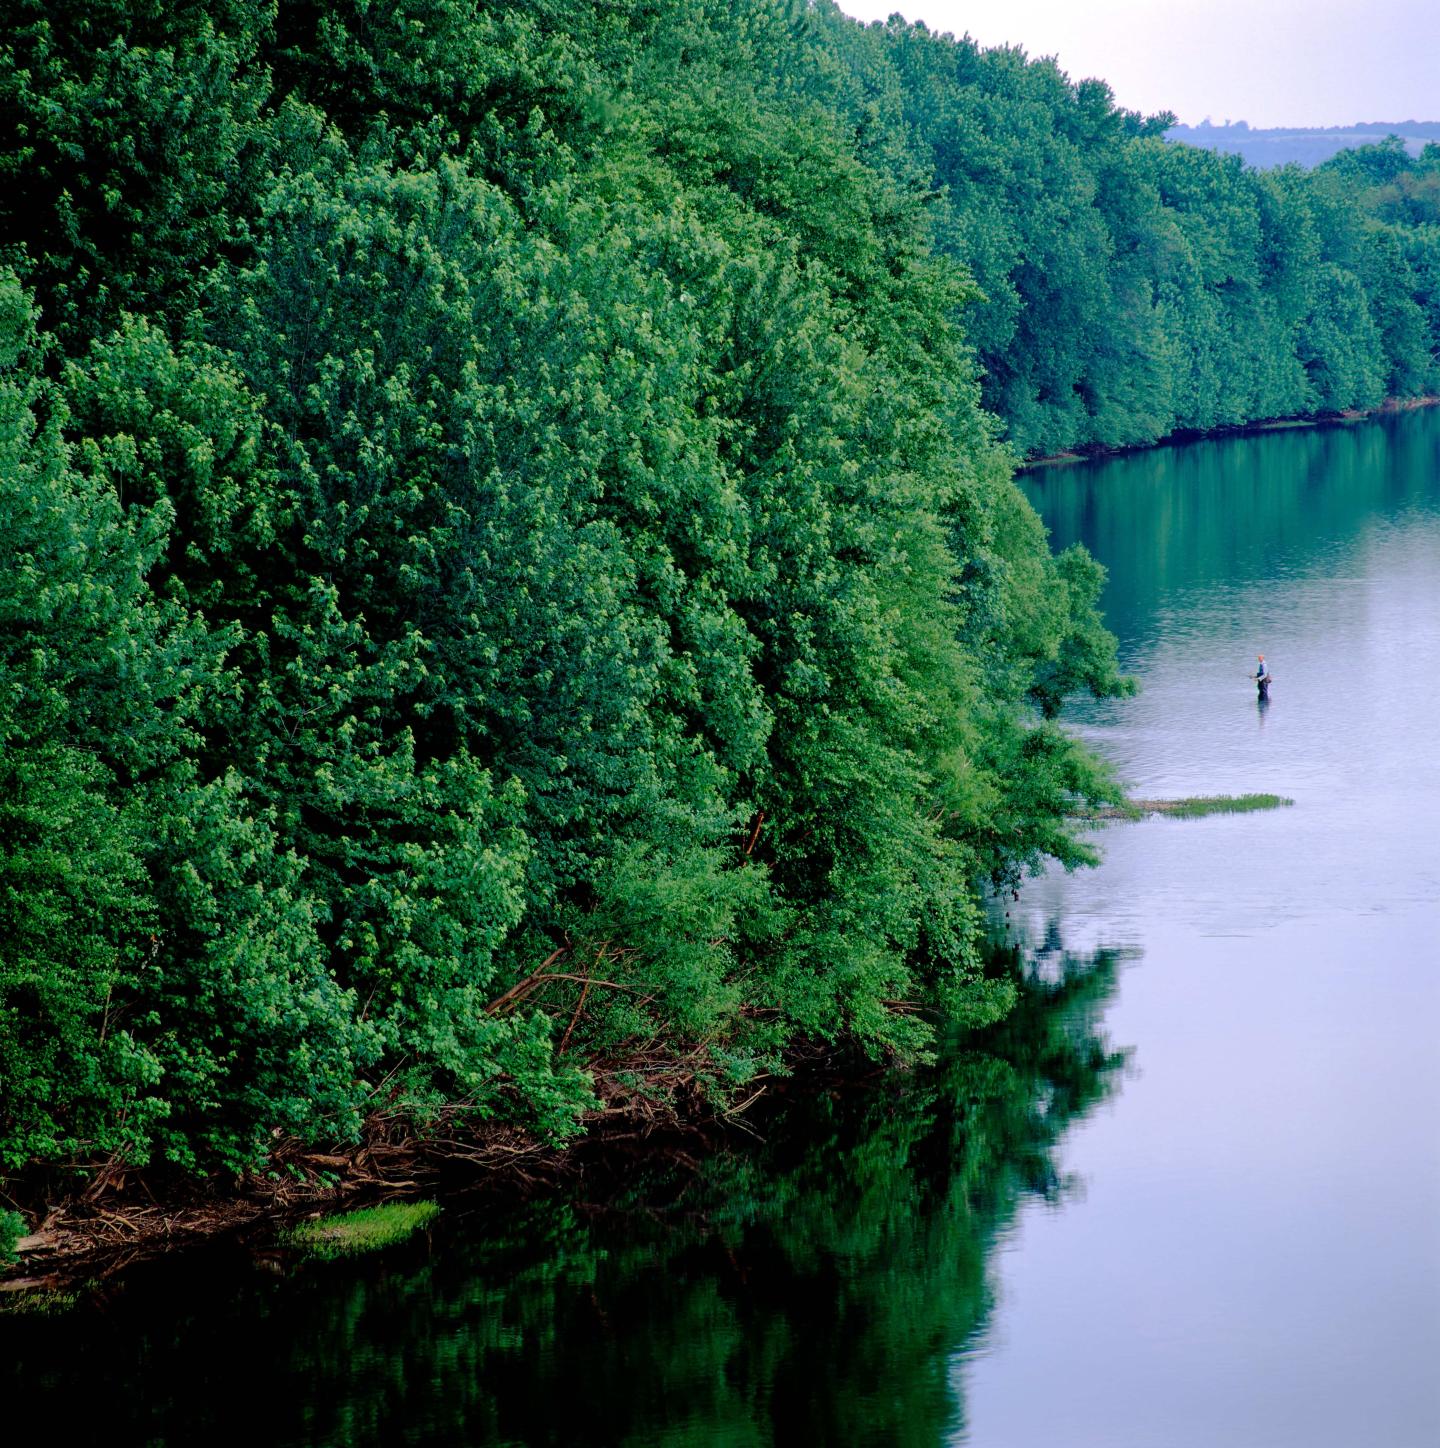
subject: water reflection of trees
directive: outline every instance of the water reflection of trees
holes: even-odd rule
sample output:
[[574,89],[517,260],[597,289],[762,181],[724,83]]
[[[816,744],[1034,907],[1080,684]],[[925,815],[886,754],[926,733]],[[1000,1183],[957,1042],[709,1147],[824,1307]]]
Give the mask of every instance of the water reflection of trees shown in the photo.
[[[254,1412],[269,1443],[775,1444],[935,1444],[954,1434],[962,1419],[948,1363],[984,1329],[991,1302],[987,1258],[1024,1197],[1061,1195],[1054,1148],[1066,1128],[1115,1087],[1123,1055],[1105,1044],[1097,1020],[1115,985],[1116,957],[1074,958],[1047,941],[1025,967],[1007,962],[1021,985],[1020,1006],[1002,1027],[952,1043],[932,1070],[800,1101],[767,1123],[764,1146],[715,1158],[689,1177],[653,1171],[604,1208],[547,1198],[490,1219],[452,1220],[440,1249],[376,1265],[316,1270],[196,1310],[192,1292],[179,1319],[161,1303],[120,1302],[105,1325],[53,1324],[34,1345],[45,1365],[11,1359],[31,1398],[93,1402],[103,1375],[117,1416],[147,1442],[225,1440]],[[77,1355],[76,1332],[112,1338]],[[126,1437],[110,1415],[103,1435],[111,1443]]]
[[1150,630],[1164,600],[1222,581],[1227,587],[1270,586],[1279,572],[1294,578],[1326,565],[1336,547],[1349,547],[1370,522],[1412,506],[1434,510],[1440,415],[1418,412],[1377,420],[1364,426],[1295,430],[1161,447],[1046,474],[1028,490],[1058,547],[1082,540],[1110,572],[1103,603],[1107,625],[1122,638],[1122,656]]

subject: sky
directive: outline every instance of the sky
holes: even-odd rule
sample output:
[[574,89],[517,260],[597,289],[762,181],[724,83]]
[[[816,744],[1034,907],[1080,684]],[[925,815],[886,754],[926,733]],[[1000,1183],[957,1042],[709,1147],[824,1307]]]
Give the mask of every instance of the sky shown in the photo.
[[883,19],[896,11],[937,31],[968,34],[983,45],[1020,44],[1032,58],[1053,55],[1073,80],[1096,76],[1108,81],[1120,105],[1148,114],[1169,109],[1185,124],[1243,119],[1258,127],[1343,125],[1360,121],[1440,120],[1440,0],[880,0],[836,0],[844,11],[863,20]]

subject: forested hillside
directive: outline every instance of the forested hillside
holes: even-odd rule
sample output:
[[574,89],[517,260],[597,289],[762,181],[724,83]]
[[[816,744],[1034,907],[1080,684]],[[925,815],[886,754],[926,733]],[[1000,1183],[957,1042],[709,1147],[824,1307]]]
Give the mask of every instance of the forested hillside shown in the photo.
[[1439,153],[1371,147],[1310,175],[1255,172],[1160,139],[1165,123],[1116,111],[1103,85],[903,25],[869,28],[791,0],[303,3],[17,0],[0,57],[0,477],[0,1172],[117,1157],[207,1170],[258,1165],[274,1139],[345,1140],[368,1113],[461,1106],[563,1136],[592,1100],[597,1067],[657,1090],[697,1081],[718,1097],[816,1041],[905,1056],[924,1049],[933,1016],[988,1022],[1011,1000],[981,965],[981,892],[1044,857],[1085,860],[1066,814],[1115,796],[1107,776],[1053,721],[1067,692],[1124,688],[1094,608],[1102,573],[1082,551],[1054,557],[1010,477],[1014,454],[1358,404],[1433,387],[1440,299]]
[[1259,173],[1235,158],[1163,140],[1174,116],[1144,117],[1119,109],[1102,81],[1070,82],[1052,61],[1029,61],[1016,49],[989,50],[901,22],[861,28],[827,5],[821,13],[833,49],[844,61],[833,91],[872,155],[901,153],[936,189],[930,205],[940,248],[964,261],[984,295],[966,324],[982,368],[984,405],[1004,419],[1019,451],[1140,444],[1170,433],[1376,405],[1386,398],[1440,391],[1440,144],[1412,159],[1397,140],[1346,152],[1312,172],[1294,166]]
[[1411,154],[1418,155],[1429,142],[1440,142],[1440,121],[1365,122],[1348,126],[1251,128],[1244,120],[1216,124],[1207,120],[1196,126],[1172,125],[1166,132],[1167,139],[1239,156],[1248,164],[1262,169],[1292,162],[1311,167],[1330,160],[1341,151],[1381,143],[1391,136],[1397,136]]
[[256,1166],[274,1139],[344,1140],[367,1112],[462,1105],[564,1134],[592,1097],[591,1065],[637,1061],[650,1090],[698,1079],[722,1094],[804,1042],[847,1041],[877,1055],[923,1049],[927,1006],[972,1023],[996,1018],[1011,997],[980,965],[980,889],[1043,855],[1081,860],[1064,811],[1112,787],[1050,720],[1069,689],[1121,687],[1093,607],[1101,573],[1081,552],[1054,559],[1011,478],[959,327],[974,290],[933,244],[936,212],[885,135],[866,141],[828,96],[841,60],[803,6],[781,3],[615,5],[418,0],[399,5],[22,0],[0,45],[0,104],[8,137],[0,202],[0,1131],[4,1171],[119,1157],[203,1169]]

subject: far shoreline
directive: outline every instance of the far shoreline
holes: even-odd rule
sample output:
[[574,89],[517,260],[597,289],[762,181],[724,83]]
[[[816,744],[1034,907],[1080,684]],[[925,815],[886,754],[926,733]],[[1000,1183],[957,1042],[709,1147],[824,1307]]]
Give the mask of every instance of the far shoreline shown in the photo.
[[1266,432],[1350,424],[1440,405],[1440,394],[1425,394],[1411,398],[1388,398],[1374,408],[1260,419],[1240,424],[1228,424],[1209,429],[1181,429],[1149,441],[1129,444],[1089,444],[1020,461],[1015,469],[1017,474],[1040,471],[1201,441],[1261,434]]

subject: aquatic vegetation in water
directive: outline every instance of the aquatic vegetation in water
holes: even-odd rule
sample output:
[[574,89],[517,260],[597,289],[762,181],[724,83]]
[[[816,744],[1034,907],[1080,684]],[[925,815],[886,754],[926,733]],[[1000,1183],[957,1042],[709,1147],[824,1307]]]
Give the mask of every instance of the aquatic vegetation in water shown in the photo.
[[1236,796],[1226,795],[1188,797],[1173,801],[1149,801],[1137,802],[1137,807],[1144,813],[1162,813],[1185,818],[1194,818],[1216,813],[1239,813],[1293,806],[1294,799],[1268,793],[1253,793]]
[[406,1239],[433,1221],[441,1209],[433,1200],[390,1202],[378,1206],[321,1218],[287,1229],[280,1237],[284,1245],[299,1249],[312,1258],[328,1259],[377,1251]]
[[1194,796],[1171,800],[1127,800],[1122,804],[1089,812],[1082,817],[1097,820],[1137,820],[1149,815],[1162,814],[1183,818],[1195,818],[1218,813],[1241,813],[1293,806],[1294,799],[1269,793],[1250,793],[1242,795]]

